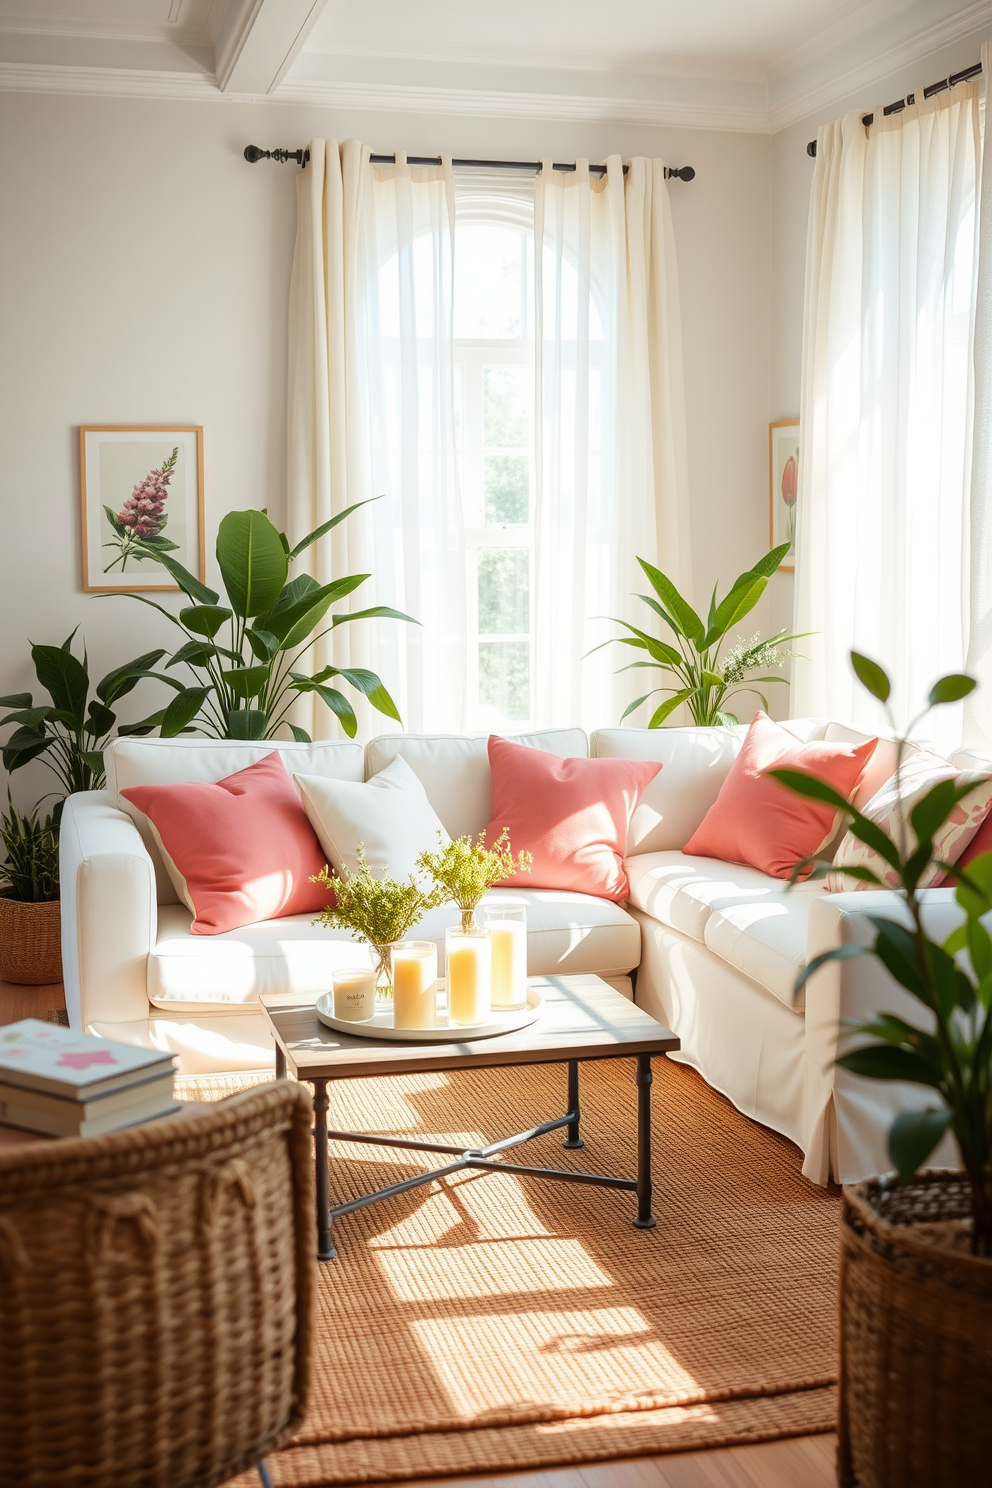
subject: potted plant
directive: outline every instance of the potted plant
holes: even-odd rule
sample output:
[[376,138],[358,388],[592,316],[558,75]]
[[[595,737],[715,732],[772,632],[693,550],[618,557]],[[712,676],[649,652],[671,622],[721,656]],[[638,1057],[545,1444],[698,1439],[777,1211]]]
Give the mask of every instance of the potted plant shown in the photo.
[[680,705],[685,704],[695,726],[736,726],[738,719],[725,705],[738,692],[753,692],[767,709],[769,703],[756,684],[787,682],[783,676],[764,675],[748,680],[754,672],[780,666],[797,653],[783,648],[801,636],[781,631],[764,641],[759,634],[737,644],[720,660],[720,650],[729,632],[756,606],[773,574],[791,549],[788,542],[773,549],[752,568],[740,575],[726,596],[718,602],[715,585],[705,624],[667,576],[644,559],[637,559],[655,594],[637,596],[664,621],[674,638],[674,644],[655,637],[626,621],[614,620],[631,634],[609,640],[602,645],[622,644],[647,653],[651,660],[636,660],[620,670],[635,668],[655,669],[671,675],[675,682],[651,690],[628,705],[620,722],[659,692],[669,694],[652,713],[647,726],[652,729],[661,727]]
[[[163,677],[152,669],[165,654],[163,650],[152,651],[112,670],[95,687],[95,697],[90,697],[90,680],[85,646],[81,660],[71,652],[76,630],[59,646],[32,644],[31,654],[38,680],[52,701],[35,706],[31,692],[0,696],[0,706],[14,709],[0,720],[0,725],[18,725],[3,746],[3,765],[10,774],[39,757],[57,777],[62,795],[101,788],[105,782],[103,752],[118,722],[112,705],[132,691],[144,677],[154,677],[182,690],[173,678]],[[120,726],[120,733],[149,733],[155,722],[148,718],[141,723]],[[57,825],[60,806],[55,811]]]
[[380,996],[391,997],[390,944],[407,937],[412,928],[426,912],[445,902],[438,889],[426,890],[414,875],[401,881],[384,874],[378,878],[366,864],[364,846],[360,844],[358,849],[359,871],[355,873],[345,867],[342,874],[335,873],[326,865],[314,879],[334,891],[334,901],[321,912],[318,923],[348,930],[370,947],[377,976],[377,990]]
[[309,547],[358,509],[364,502],[353,505],[308,534],[294,548],[261,509],[227,513],[219,525],[216,554],[225,590],[224,596],[206,586],[161,547],[132,542],[130,551],[164,566],[190,602],[175,615],[143,593],[124,594],[158,610],[185,637],[165,667],[184,666],[194,675],[194,686],[170,680],[178,694],[148,724],[159,727],[162,737],[172,737],[191,728],[219,738],[258,740],[275,738],[284,725],[298,742],[311,742],[308,732],[287,720],[289,711],[300,694],[315,694],[337,717],[346,735],[355,737],[358,722],[351,703],[335,683],[339,678],[364,696],[381,713],[400,722],[396,706],[377,674],[365,668],[324,666],[313,673],[299,669],[308,651],[340,625],[370,618],[389,618],[416,623],[407,615],[385,606],[329,614],[333,606],[364,583],[369,574],[353,575],[322,584],[306,573],[289,578],[290,565]]
[[[897,816],[891,836],[822,782],[798,772],[776,769],[770,773],[798,794],[831,804],[849,818],[851,832],[880,856],[886,880],[897,882],[900,914],[868,913],[876,937],[870,945],[846,944],[812,959],[798,986],[833,959],[874,955],[921,1008],[919,1022],[882,1012],[851,1029],[860,1042],[837,1061],[848,1070],[865,1077],[923,1085],[936,1097],[925,1109],[899,1114],[889,1132],[889,1155],[895,1173],[845,1188],[842,1227],[841,1318],[840,1482],[920,1488],[988,1482],[992,1450],[992,1194],[992,938],[983,921],[992,911],[992,852],[975,858],[962,870],[934,858],[934,836],[974,784],[938,783],[914,805],[907,822]],[[934,860],[953,881],[963,921],[942,943],[929,935],[919,881]],[[888,708],[890,681],[880,666],[852,653],[853,668],[868,691]],[[975,688],[973,678],[954,674],[940,679],[929,694],[929,707],[957,701]],[[938,1143],[950,1131],[957,1147],[961,1171],[923,1169]],[[864,865],[844,872],[872,887],[884,887],[881,874]]]
[[452,840],[435,851],[426,850],[420,854],[416,864],[433,878],[439,903],[454,902],[460,910],[462,933],[473,936],[479,932],[475,912],[486,893],[499,881],[518,872],[528,872],[534,860],[531,853],[523,850],[515,857],[510,847],[508,831],[505,827],[490,849],[486,847],[486,833],[481,833],[475,842],[467,835]]
[[37,807],[26,815],[17,812],[8,793],[8,810],[0,820],[0,830],[7,858],[0,866],[0,953],[0,980],[29,986],[60,982],[62,973],[60,944],[58,830],[53,813],[41,819]]

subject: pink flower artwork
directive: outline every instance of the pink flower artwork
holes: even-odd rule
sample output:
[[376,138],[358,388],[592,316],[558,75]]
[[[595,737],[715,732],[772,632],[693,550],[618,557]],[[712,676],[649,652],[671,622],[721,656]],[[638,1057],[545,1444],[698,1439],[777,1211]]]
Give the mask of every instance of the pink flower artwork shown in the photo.
[[162,536],[168,520],[165,509],[170,483],[177,463],[179,450],[177,445],[160,468],[153,469],[137,483],[119,511],[115,512],[107,505],[103,509],[115,536],[103,546],[117,549],[117,555],[103,570],[108,573],[119,564],[123,573],[129,556],[139,560],[155,556],[159,551],[175,550],[177,545]]
[[63,1053],[57,1062],[59,1066],[82,1070],[96,1064],[109,1064],[114,1065],[119,1063],[109,1050],[96,1050],[98,1051],[67,1052]]

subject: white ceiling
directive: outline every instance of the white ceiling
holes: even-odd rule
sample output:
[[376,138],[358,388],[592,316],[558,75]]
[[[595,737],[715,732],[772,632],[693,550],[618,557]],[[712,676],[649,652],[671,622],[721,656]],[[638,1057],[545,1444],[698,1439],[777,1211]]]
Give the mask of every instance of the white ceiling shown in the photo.
[[0,87],[191,97],[240,97],[419,112],[614,119],[635,122],[766,131],[780,128],[947,45],[992,27],[992,0],[609,0],[424,0],[134,0],[0,0]]

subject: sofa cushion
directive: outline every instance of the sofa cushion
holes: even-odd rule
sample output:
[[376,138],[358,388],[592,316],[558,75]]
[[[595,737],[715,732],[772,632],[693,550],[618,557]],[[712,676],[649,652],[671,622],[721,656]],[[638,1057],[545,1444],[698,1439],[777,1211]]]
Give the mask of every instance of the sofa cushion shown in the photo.
[[247,742],[196,738],[172,739],[126,737],[114,739],[104,752],[107,786],[115,805],[134,821],[155,867],[159,904],[179,903],[179,897],[166,871],[146,817],[119,793],[127,787],[193,782],[214,783],[278,751],[290,775],[298,773],[357,781],[364,779],[362,746],[349,741],[321,742],[308,745],[282,741]]
[[[286,1001],[311,1001],[329,988],[331,972],[337,966],[368,963],[370,954],[345,931],[319,927],[306,915],[261,923],[214,937],[194,937],[190,932],[191,914],[178,904],[160,909],[158,939],[148,961],[148,1000],[158,1008],[192,1015],[199,1007],[252,1003],[261,995],[286,994]],[[531,975],[585,973],[624,976],[639,963],[641,931],[635,920],[618,905],[594,897],[552,890],[493,890],[489,899],[498,900],[502,895],[526,902],[528,921],[528,968]],[[438,943],[443,964],[444,930],[459,919],[454,905],[431,911],[416,927],[415,935]]]
[[[784,882],[754,868],[705,857],[693,857],[678,851],[661,852],[627,858],[626,866],[630,883],[630,903],[659,921],[699,941],[704,942],[707,921],[715,910],[725,910],[740,904],[752,904],[779,898],[786,892]],[[798,885],[789,893],[798,897],[822,892],[822,884],[814,881]]]
[[295,775],[295,780],[307,815],[330,865],[339,876],[345,868],[353,875],[360,872],[359,847],[363,849],[365,865],[376,875],[404,879],[415,873],[418,856],[424,851],[448,844],[448,836],[428,800],[423,785],[402,756],[398,756],[366,783],[334,780],[321,776]]
[[682,848],[713,804],[742,744],[736,732],[722,728],[664,728],[655,730],[618,728],[597,731],[590,738],[590,749],[594,758],[619,758],[660,763],[663,767],[645,788],[631,816],[627,839],[627,855]]
[[624,867],[629,821],[640,794],[662,768],[658,763],[615,759],[558,758],[545,751],[525,747],[494,735],[488,745],[492,777],[492,819],[487,829],[487,844],[491,849],[507,831],[511,852],[527,852],[532,860],[524,871],[509,874],[499,881],[503,886],[554,888],[601,896],[621,904],[628,898],[628,883]]
[[810,906],[819,895],[802,889],[783,890],[779,884],[778,892],[713,909],[705,923],[704,944],[722,959],[756,982],[794,1011],[804,1012],[805,988],[796,995],[795,980],[806,964],[808,919]]
[[[365,769],[366,778],[378,773],[397,755],[402,756],[421,780],[431,804],[451,838],[467,834],[474,837],[485,830],[491,818],[491,779],[488,754],[488,736],[387,734],[371,741],[366,748]],[[585,733],[580,729],[561,729],[514,736],[513,741],[563,757],[588,758],[588,745]]]

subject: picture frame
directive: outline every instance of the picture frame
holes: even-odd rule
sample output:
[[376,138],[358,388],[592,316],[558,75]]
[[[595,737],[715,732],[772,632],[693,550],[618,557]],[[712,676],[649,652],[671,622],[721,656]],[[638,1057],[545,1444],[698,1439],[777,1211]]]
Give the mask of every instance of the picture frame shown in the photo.
[[205,568],[202,425],[92,425],[79,427],[82,576],[83,591],[91,593],[180,591],[163,566],[137,553],[133,545],[138,542],[160,549],[204,582]]
[[794,563],[799,465],[801,444],[799,418],[793,418],[769,423],[769,541],[772,548],[788,540],[791,545],[787,558],[792,560],[781,563],[779,571],[794,572]]

